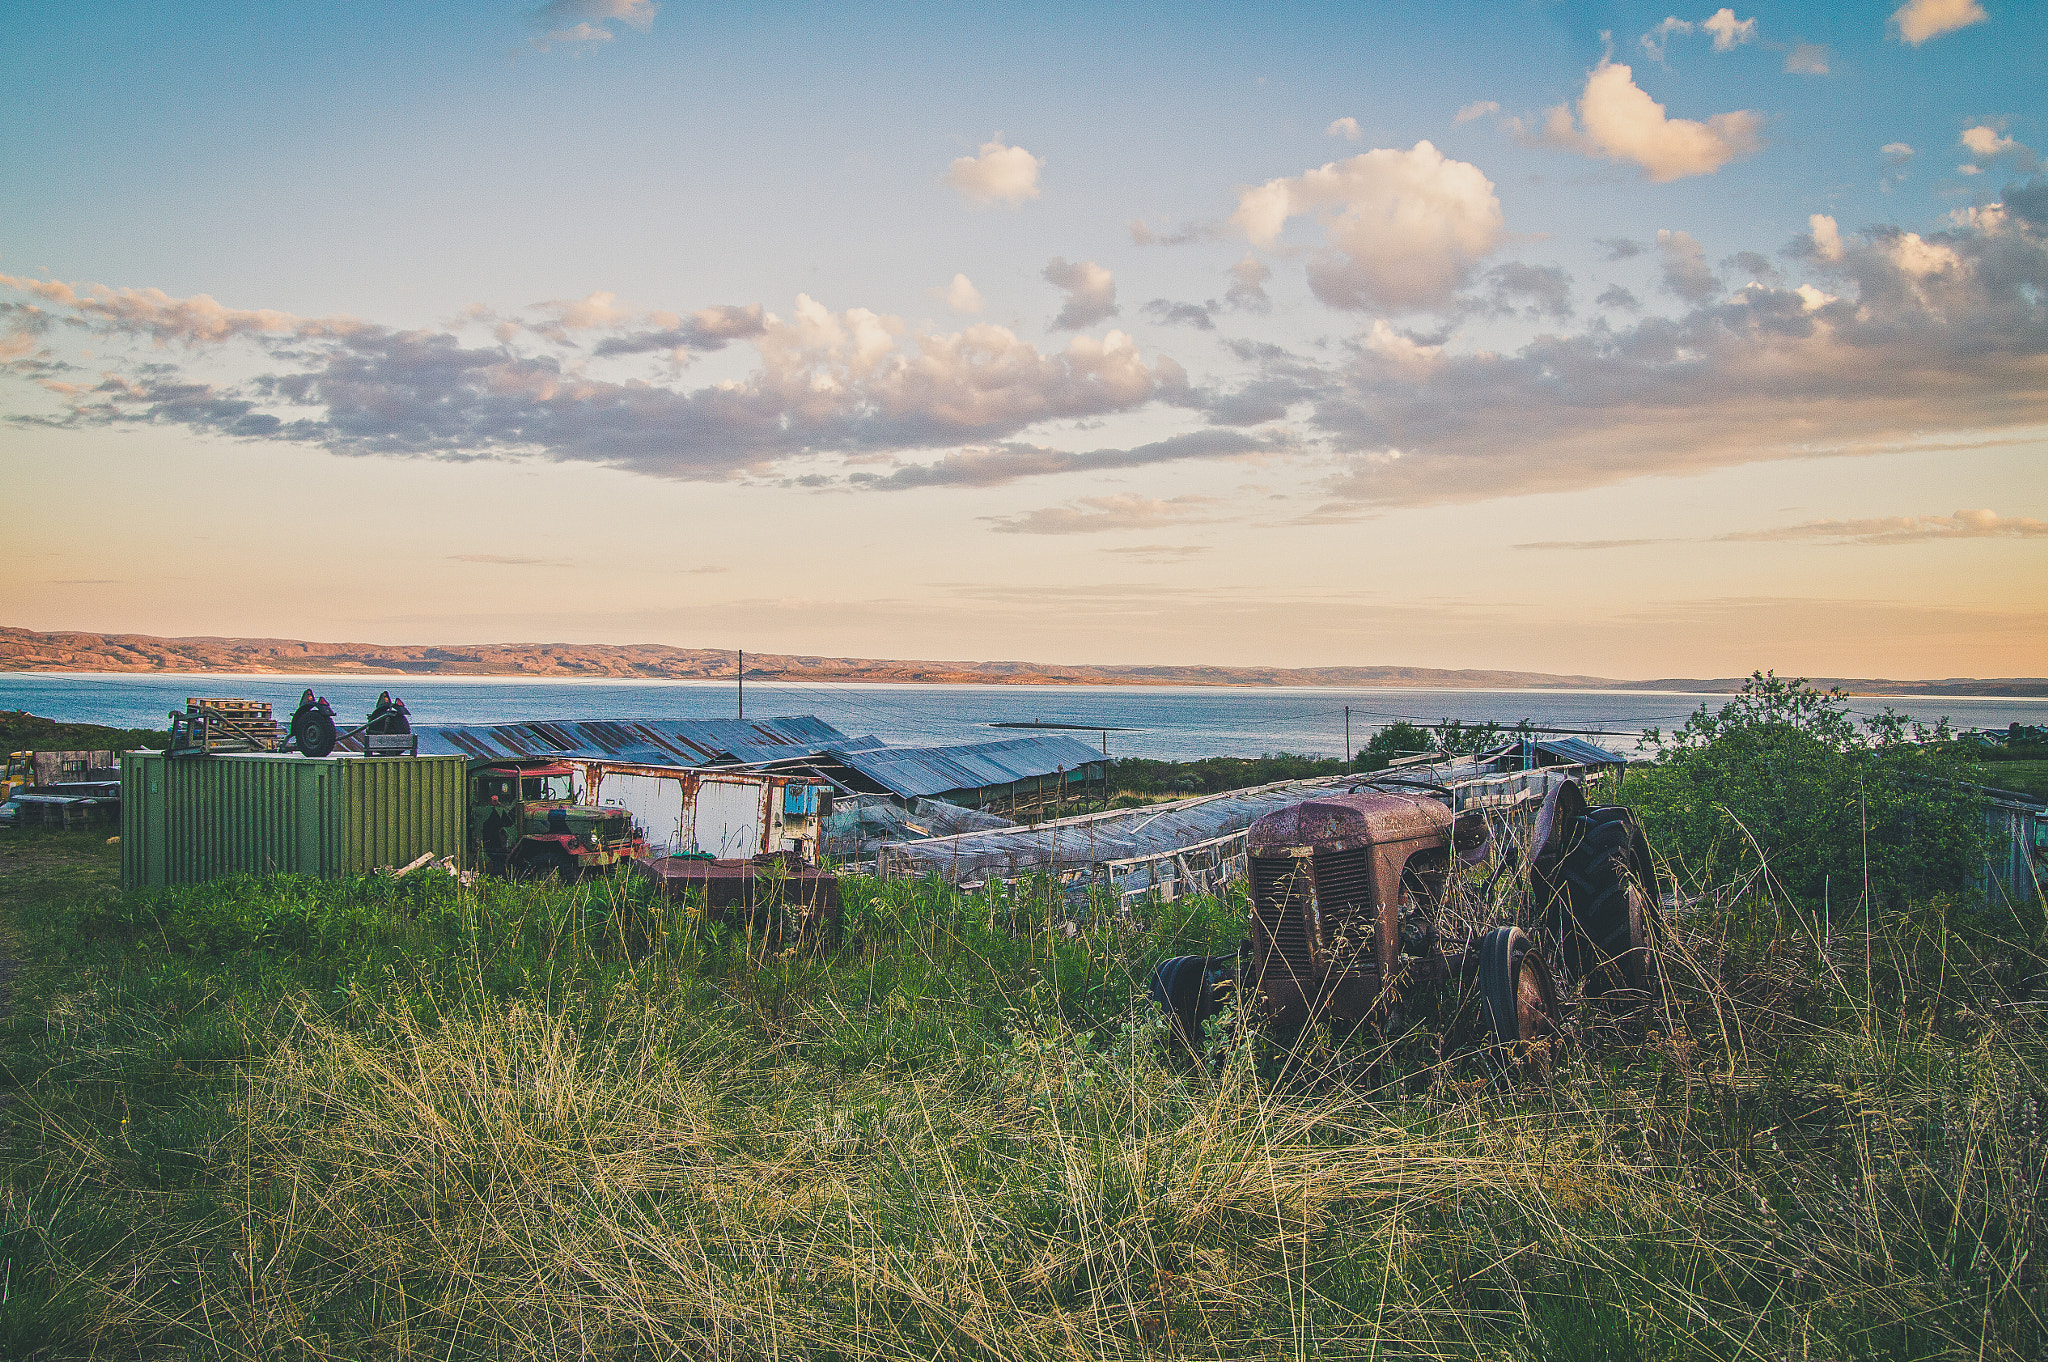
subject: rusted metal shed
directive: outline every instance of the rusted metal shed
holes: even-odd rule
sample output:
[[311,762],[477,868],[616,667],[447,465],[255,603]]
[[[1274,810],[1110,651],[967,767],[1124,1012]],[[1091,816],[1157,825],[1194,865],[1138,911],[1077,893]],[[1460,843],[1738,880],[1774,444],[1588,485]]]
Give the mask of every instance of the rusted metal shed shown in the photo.
[[824,782],[798,775],[572,758],[560,760],[579,776],[581,802],[626,808],[653,854],[737,858],[792,851],[808,859],[817,856],[824,806],[832,791]]

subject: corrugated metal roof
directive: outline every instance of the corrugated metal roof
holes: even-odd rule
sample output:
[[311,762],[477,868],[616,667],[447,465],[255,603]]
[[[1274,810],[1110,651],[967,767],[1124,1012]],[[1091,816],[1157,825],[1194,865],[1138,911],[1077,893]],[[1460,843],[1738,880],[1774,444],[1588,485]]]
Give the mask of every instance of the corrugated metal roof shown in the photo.
[[986,788],[1031,779],[1104,761],[1101,752],[1069,736],[1050,735],[941,747],[878,747],[865,750],[846,745],[827,748],[828,755],[899,796],[929,796],[955,790]]
[[1546,756],[1555,758],[1564,762],[1591,765],[1626,765],[1627,758],[1579,738],[1573,737],[1540,738],[1536,743],[1538,750]]
[[[420,755],[461,755],[480,760],[567,754],[583,758],[690,767],[729,762],[752,763],[814,753],[831,747],[857,752],[880,741],[871,737],[851,738],[814,716],[789,716],[756,720],[700,720],[536,721],[485,726],[457,725],[416,725]],[[359,750],[360,742],[352,739],[341,744],[344,750]]]

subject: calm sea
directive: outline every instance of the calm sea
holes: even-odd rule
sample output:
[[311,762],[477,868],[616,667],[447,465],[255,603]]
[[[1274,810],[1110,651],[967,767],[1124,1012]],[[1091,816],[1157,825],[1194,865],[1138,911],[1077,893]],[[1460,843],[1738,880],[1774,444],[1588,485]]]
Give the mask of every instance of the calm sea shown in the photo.
[[[748,681],[745,712],[752,717],[813,714],[850,735],[871,734],[893,744],[954,744],[1022,734],[989,726],[1004,721],[1054,722],[1109,729],[1072,734],[1115,755],[1178,759],[1286,751],[1336,756],[1344,750],[1347,705],[1354,746],[1394,720],[1534,721],[1541,725],[1626,734],[1592,740],[1627,751],[1643,728],[1674,728],[1701,704],[1720,706],[1728,697],[1656,692],[1494,690],[807,684]],[[229,696],[269,701],[280,718],[287,716],[303,688],[311,684],[346,719],[366,714],[380,689],[393,689],[406,700],[416,723],[486,724],[541,719],[731,718],[737,714],[733,683],[497,678],[236,675],[0,673],[0,709],[26,711],[54,719],[129,727],[161,727],[188,696]],[[1946,717],[1957,727],[2003,727],[2013,722],[2048,724],[2048,699],[1856,698],[1851,709],[1868,716],[1888,705],[1923,721]]]

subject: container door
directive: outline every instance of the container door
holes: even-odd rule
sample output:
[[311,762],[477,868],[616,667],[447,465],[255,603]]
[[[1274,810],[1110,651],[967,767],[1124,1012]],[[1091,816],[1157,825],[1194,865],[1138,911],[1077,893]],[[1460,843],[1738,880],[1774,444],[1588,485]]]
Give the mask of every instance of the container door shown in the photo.
[[720,858],[747,858],[763,852],[763,784],[758,781],[723,780],[707,775],[702,777],[696,802],[693,830],[695,849]]
[[659,777],[611,771],[604,774],[599,786],[603,804],[626,809],[648,844],[650,853],[656,857],[692,851],[685,816],[684,781],[679,777]]

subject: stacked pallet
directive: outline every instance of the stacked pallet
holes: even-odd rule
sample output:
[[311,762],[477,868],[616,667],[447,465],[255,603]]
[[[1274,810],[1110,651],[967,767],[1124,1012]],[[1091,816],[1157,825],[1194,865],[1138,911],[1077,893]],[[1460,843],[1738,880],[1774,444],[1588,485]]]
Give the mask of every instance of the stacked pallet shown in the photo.
[[212,711],[209,733],[212,738],[234,738],[249,743],[257,751],[274,751],[278,744],[278,724],[272,719],[270,703],[236,698],[187,697],[186,714],[196,717],[202,709]]

